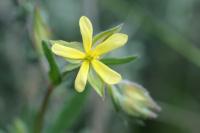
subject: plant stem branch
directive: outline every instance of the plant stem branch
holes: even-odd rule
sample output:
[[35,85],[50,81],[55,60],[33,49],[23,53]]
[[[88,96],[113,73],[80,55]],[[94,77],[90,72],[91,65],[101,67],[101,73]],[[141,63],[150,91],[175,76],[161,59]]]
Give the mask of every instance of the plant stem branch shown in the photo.
[[44,118],[49,102],[50,97],[54,89],[53,85],[50,84],[47,89],[45,96],[42,102],[42,104],[38,113],[36,117],[34,132],[35,133],[41,133],[43,128],[43,124]]

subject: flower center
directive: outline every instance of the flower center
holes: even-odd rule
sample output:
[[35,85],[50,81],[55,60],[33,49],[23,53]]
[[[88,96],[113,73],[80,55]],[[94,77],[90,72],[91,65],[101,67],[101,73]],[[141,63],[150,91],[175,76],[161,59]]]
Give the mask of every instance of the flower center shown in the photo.
[[95,58],[94,57],[90,55],[86,55],[85,60],[91,61]]
[[97,55],[96,57],[92,51],[88,51],[90,52],[86,53],[85,60],[89,61],[93,61],[91,60],[98,58]]

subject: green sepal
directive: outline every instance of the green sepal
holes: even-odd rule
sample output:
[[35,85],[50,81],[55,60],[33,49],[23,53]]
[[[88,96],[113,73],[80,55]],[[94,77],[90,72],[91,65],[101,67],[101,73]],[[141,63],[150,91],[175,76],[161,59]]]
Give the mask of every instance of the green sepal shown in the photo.
[[50,69],[48,75],[49,73],[49,77],[53,85],[56,85],[60,84],[61,80],[62,82],[61,75],[61,74],[54,58],[54,56],[52,52],[48,46],[48,43],[44,41],[42,41],[42,45],[45,56],[48,62],[49,66]]
[[116,103],[115,97],[113,95],[112,89],[118,89],[113,85],[107,85],[108,92],[109,96],[110,94],[111,100],[116,111],[117,112],[121,111],[120,110],[119,103]]
[[69,64],[64,68],[64,72],[67,72],[72,71],[77,68],[80,67],[81,64],[75,63],[77,64]]
[[78,50],[83,51],[82,43],[74,41],[75,42],[69,42],[61,40],[50,40],[51,45],[58,44],[68,47],[77,49]]
[[93,44],[98,44],[102,42],[112,35],[112,34],[117,33],[122,29],[123,24],[121,24],[117,26],[102,32],[101,32],[94,36],[93,40]]
[[105,84],[102,79],[98,76],[92,68],[91,68],[88,75],[88,81],[92,87],[93,89],[94,87],[94,89],[97,93],[98,94],[103,98],[104,98],[105,94]]
[[111,57],[109,58],[102,58],[101,61],[102,62],[107,65],[116,65],[125,64],[135,60],[135,58],[136,60],[138,56],[132,55],[134,56],[130,56],[118,58]]

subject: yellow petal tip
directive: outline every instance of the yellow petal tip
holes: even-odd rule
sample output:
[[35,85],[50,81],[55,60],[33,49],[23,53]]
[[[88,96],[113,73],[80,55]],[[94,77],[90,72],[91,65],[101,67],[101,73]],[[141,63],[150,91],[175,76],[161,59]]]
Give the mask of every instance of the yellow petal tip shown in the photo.
[[89,18],[85,16],[81,16],[80,19],[87,19]]
[[75,87],[75,90],[80,93],[82,93],[84,90],[84,88],[81,88]]
[[121,33],[116,33],[117,35],[120,39],[118,39],[122,41],[120,42],[124,45],[127,43],[128,39],[128,35]]
[[119,73],[118,76],[114,76],[116,77],[112,79],[108,84],[112,85],[115,84],[119,83],[122,79],[121,75]]
[[92,45],[92,41],[93,29],[91,21],[86,16],[82,16],[79,21],[79,24],[82,37],[83,43],[84,48],[86,52],[90,51]]
[[79,92],[83,92],[85,88],[87,81],[88,74],[89,70],[89,62],[85,61],[86,62],[83,62],[81,66],[79,71],[75,80],[75,89]]
[[84,91],[85,87],[86,86],[80,83],[76,81],[78,80],[75,81],[75,86],[74,86],[76,91],[80,93]]
[[56,50],[59,44],[53,44],[51,48],[52,52],[55,53],[56,53]]

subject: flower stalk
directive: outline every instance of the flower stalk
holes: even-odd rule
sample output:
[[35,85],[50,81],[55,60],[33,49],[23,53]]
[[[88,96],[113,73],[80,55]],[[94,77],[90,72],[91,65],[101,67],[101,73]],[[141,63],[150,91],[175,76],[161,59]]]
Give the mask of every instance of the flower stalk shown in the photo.
[[45,96],[42,102],[42,104],[36,118],[34,130],[34,133],[41,133],[43,128],[43,124],[46,111],[49,103],[50,97],[54,89],[54,86],[51,84],[50,84],[47,89]]

